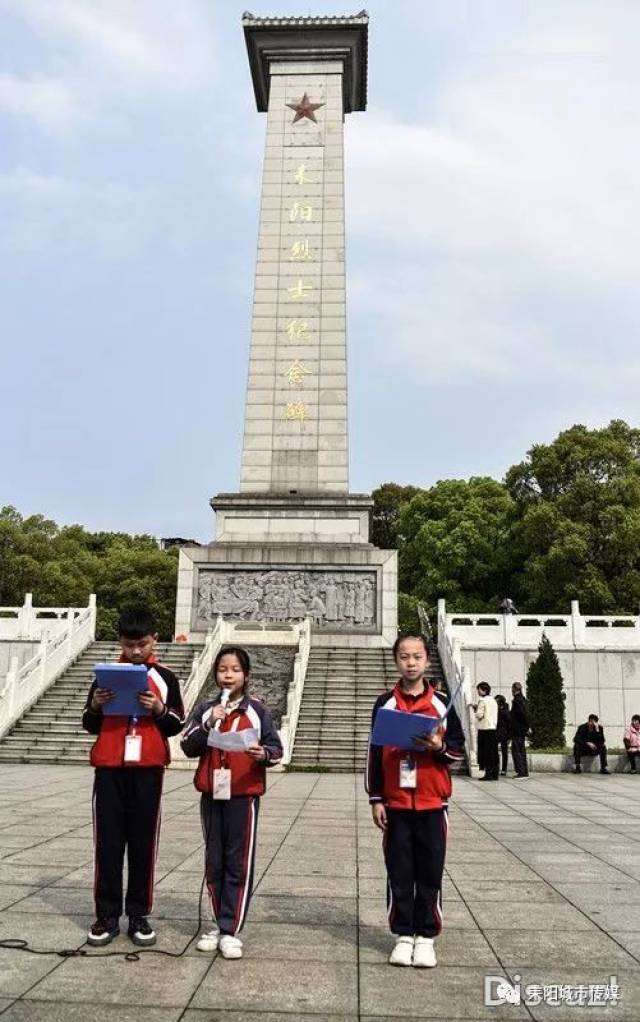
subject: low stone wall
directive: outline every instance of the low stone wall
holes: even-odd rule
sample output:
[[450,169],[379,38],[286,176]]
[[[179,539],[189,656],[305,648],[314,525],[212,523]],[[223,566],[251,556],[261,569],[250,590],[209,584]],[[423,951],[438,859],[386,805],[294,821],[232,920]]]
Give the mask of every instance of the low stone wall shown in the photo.
[[[621,747],[625,725],[629,723],[633,713],[640,713],[640,650],[579,650],[554,647],[558,656],[566,694],[566,743],[571,745],[577,725],[585,721],[590,713],[598,714],[605,731],[607,743],[611,748]],[[526,678],[529,665],[538,655],[537,649],[500,649],[464,647],[461,651],[462,662],[467,672],[472,689],[482,680],[491,684],[493,694],[503,693],[510,703],[512,682],[521,682],[526,690]]]
[[[572,772],[574,768],[573,754],[564,754],[538,753],[529,751],[527,756],[530,772]],[[608,755],[608,768],[611,773],[622,773],[629,772],[630,766],[626,753]],[[583,773],[598,773],[600,769],[600,762],[598,756],[592,757],[582,757],[581,764]]]

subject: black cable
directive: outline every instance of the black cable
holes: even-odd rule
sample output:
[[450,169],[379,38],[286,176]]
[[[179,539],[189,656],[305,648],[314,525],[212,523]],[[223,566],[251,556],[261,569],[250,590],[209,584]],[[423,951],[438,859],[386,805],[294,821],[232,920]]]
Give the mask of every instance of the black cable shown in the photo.
[[174,952],[151,947],[133,951],[119,951],[91,952],[87,941],[77,948],[56,950],[52,949],[36,949],[29,946],[29,942],[20,938],[8,938],[0,939],[0,948],[10,950],[21,951],[37,955],[53,955],[64,959],[75,957],[106,958],[111,957],[120,957],[129,962],[139,962],[141,955],[154,954],[178,959],[184,955],[193,941],[201,931],[202,925],[202,898],[206,881],[206,858],[209,841],[209,831],[210,817],[208,813],[201,812],[204,819],[205,859],[202,882],[199,893],[198,908],[198,926],[194,935],[190,937],[182,951]]

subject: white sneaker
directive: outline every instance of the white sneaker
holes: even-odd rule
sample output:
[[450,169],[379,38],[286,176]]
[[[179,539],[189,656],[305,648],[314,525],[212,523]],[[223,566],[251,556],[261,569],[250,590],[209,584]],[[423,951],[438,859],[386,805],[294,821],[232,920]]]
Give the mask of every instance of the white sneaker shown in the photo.
[[432,938],[417,936],[415,939],[413,954],[413,961],[412,963],[414,967],[431,968],[437,966],[437,960],[434,947],[434,942]]
[[414,947],[414,938],[410,936],[399,936],[391,953],[389,959],[390,964],[398,966],[411,966],[413,957]]
[[203,952],[213,952],[217,950],[219,942],[219,932],[217,928],[210,931],[202,933],[196,945],[196,950]]
[[219,938],[219,948],[222,955],[225,959],[238,959],[242,957],[243,951],[242,941],[237,937],[229,935],[224,935]]

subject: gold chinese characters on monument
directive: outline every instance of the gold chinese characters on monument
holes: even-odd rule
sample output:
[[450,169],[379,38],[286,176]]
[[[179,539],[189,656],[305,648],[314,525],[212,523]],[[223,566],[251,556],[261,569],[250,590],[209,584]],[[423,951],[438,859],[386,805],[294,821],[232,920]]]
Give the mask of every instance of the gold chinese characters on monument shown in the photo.
[[[315,112],[325,104],[313,102],[305,92],[300,100],[285,105],[296,113],[291,124],[300,126],[304,131],[304,125],[309,121],[317,123]],[[301,224],[314,222],[314,208],[309,198],[303,195],[294,201],[288,211],[289,224]],[[291,390],[304,391],[305,381],[314,374],[297,357],[283,373]],[[287,421],[298,424],[301,432],[310,416],[310,408],[304,400],[286,401],[282,414],[283,418]],[[308,321],[301,319],[293,319],[286,323],[284,330],[289,343],[311,341],[311,328]],[[310,242],[308,236],[292,240],[289,250],[288,261],[309,263],[314,261],[310,248]],[[299,302],[311,300],[314,295],[314,286],[300,278],[294,284],[286,289],[289,300]],[[293,172],[293,183],[300,188],[308,184],[308,166],[304,163],[299,163]]]

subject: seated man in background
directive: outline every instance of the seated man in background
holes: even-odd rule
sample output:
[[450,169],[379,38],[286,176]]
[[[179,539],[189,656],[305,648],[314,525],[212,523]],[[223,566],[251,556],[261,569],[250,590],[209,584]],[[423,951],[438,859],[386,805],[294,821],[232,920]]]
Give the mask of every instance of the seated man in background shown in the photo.
[[587,723],[583,723],[577,728],[574,738],[574,749],[575,773],[582,773],[581,756],[593,756],[598,755],[600,760],[600,774],[610,774],[607,765],[607,752],[603,729],[596,714],[590,714]]

